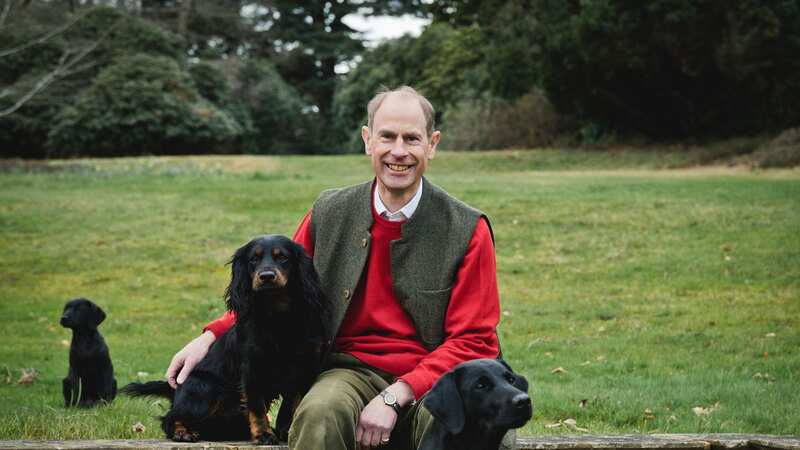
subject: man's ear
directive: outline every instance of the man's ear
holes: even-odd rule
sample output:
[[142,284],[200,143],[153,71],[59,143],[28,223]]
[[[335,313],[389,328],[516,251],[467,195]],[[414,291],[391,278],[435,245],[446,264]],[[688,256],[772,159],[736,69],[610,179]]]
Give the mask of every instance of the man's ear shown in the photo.
[[430,147],[427,156],[429,160],[434,158],[436,152],[437,146],[441,138],[441,132],[437,130],[432,133],[429,140],[429,145]]
[[462,398],[458,389],[456,374],[455,370],[443,374],[423,400],[423,404],[435,419],[442,424],[449,434],[458,434],[463,430],[465,423],[464,407]]
[[371,155],[371,151],[369,145],[370,134],[370,130],[368,126],[362,126],[361,131],[361,136],[364,143],[365,149],[365,153],[369,155]]

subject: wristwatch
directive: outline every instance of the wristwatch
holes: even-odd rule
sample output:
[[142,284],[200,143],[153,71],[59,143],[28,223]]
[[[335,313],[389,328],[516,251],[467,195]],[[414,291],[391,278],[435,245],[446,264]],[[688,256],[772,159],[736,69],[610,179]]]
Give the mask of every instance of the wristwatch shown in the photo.
[[387,390],[383,390],[379,395],[381,396],[385,404],[390,407],[394,409],[398,416],[399,417],[401,413],[401,406],[397,403],[397,399],[395,395]]

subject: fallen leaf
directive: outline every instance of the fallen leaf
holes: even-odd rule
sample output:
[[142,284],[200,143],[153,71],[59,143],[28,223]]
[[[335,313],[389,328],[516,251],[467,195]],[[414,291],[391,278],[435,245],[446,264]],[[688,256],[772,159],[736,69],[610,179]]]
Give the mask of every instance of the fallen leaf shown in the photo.
[[552,374],[563,374],[567,373],[566,369],[563,369],[565,368],[558,366],[560,367],[555,368],[552,370],[551,371]]
[[586,366],[591,365],[591,362],[587,360],[582,363],[580,363],[580,366]]
[[588,399],[582,399],[581,401],[580,399],[579,406],[580,408],[584,408],[586,407],[588,403]]
[[716,402],[715,404],[708,407],[704,407],[698,406],[692,408],[693,413],[698,416],[708,416],[719,409],[720,403]]
[[36,369],[32,368],[25,368],[21,370],[21,375],[16,384],[26,385],[31,384],[38,378],[38,376]]
[[60,341],[61,345],[65,347],[69,347],[70,345],[70,341],[65,339],[64,339]]
[[506,310],[507,311],[503,311],[503,316],[508,317],[512,314],[510,312]]
[[550,424],[546,424],[545,427],[546,428],[551,429],[558,428],[562,426],[561,422],[557,422],[559,423]]
[[601,362],[605,360],[605,356],[601,355],[600,355],[596,357],[596,361]]
[[137,377],[140,378],[145,378],[149,376],[149,372],[139,371],[137,373]]
[[569,418],[562,421],[562,423],[568,428],[569,428],[574,431],[583,432],[587,432],[587,433],[591,430],[584,428],[578,427],[576,422],[575,419]]
[[4,365],[5,374],[4,381],[5,384],[11,384],[13,380],[13,378],[12,374],[10,370],[7,366]]
[[553,357],[553,354],[550,352],[545,352],[544,355],[548,357]]
[[132,426],[132,431],[135,433],[143,433],[145,430],[146,432],[146,427],[140,422],[138,422]]
[[643,413],[644,420],[651,420],[655,419],[655,417],[651,409],[648,408],[644,410],[644,415]]
[[763,379],[771,382],[776,380],[774,377],[767,373],[761,374],[763,373],[758,372],[753,375],[753,378],[758,379]]
[[770,332],[766,334],[765,337],[772,338],[772,337],[776,337],[776,333],[772,332]]

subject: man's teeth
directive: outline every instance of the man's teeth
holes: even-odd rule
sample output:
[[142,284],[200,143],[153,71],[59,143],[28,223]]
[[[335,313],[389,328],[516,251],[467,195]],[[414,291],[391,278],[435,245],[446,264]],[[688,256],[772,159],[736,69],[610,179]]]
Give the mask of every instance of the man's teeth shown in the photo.
[[403,171],[408,170],[411,166],[404,165],[388,164],[387,165],[391,170],[396,171]]

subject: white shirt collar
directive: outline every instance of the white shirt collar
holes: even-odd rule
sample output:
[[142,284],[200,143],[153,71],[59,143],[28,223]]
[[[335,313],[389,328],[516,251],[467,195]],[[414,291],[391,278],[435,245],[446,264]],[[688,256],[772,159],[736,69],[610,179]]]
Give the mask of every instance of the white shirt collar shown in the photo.
[[409,202],[399,210],[393,213],[388,210],[380,197],[377,186],[374,190],[373,201],[376,212],[380,215],[385,217],[391,221],[409,220],[418,207],[422,193],[422,182],[420,179],[418,190]]

